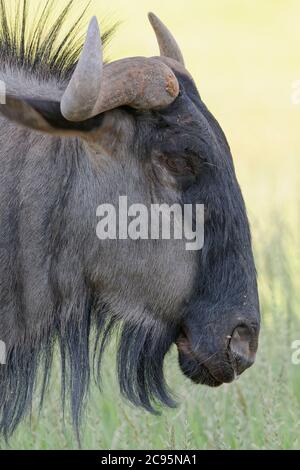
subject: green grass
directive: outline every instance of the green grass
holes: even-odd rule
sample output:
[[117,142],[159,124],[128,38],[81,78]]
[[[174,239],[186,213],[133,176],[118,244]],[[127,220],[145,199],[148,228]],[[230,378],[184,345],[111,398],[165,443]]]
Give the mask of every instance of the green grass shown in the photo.
[[[291,341],[300,338],[300,308],[299,169],[300,144],[299,131],[300,106],[292,106],[290,94],[292,82],[300,78],[299,29],[300,6],[298,0],[189,0],[182,2],[174,0],[116,0],[110,2],[94,0],[91,9],[103,18],[102,12],[114,12],[116,19],[125,20],[110,48],[111,58],[142,54],[151,55],[158,53],[153,33],[147,24],[146,11],[153,10],[166,21],[182,46],[188,67],[193,74],[205,101],[220,121],[231,144],[238,175],[246,200],[252,224],[263,319],[257,363],[235,383],[217,389],[195,386],[182,376],[178,368],[175,348],[168,357],[165,364],[169,384],[179,397],[180,406],[175,410],[162,410],[162,416],[153,416],[130,406],[120,398],[114,370],[114,349],[112,345],[105,362],[103,393],[92,387],[82,430],[82,447],[86,449],[195,449],[300,449],[300,367],[291,363]],[[35,407],[31,418],[22,423],[10,442],[10,449],[67,449],[78,448],[67,416],[65,427],[62,421],[59,399],[59,376],[55,373],[40,417]],[[4,442],[0,440],[0,448],[8,448]]]

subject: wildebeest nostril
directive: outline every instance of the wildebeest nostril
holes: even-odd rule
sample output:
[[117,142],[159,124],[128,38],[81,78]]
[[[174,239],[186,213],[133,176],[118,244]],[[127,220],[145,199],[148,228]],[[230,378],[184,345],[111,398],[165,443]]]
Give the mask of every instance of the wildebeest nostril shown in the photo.
[[251,329],[246,325],[242,325],[237,327],[234,331],[231,337],[229,345],[230,350],[233,356],[234,361],[233,365],[235,369],[238,376],[253,364],[255,360],[255,350],[251,347],[253,343],[253,333]]

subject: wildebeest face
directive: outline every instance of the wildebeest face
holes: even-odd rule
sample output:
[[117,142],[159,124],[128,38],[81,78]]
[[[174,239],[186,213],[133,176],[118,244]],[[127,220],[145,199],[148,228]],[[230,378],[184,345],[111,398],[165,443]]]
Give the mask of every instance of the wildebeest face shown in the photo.
[[223,133],[218,124],[202,102],[193,83],[189,77],[177,74],[180,84],[180,95],[170,109],[160,116],[169,126],[161,131],[164,135],[162,152],[171,162],[175,161],[175,169],[172,165],[170,170],[182,188],[182,200],[186,203],[202,202],[205,206],[205,241],[203,249],[197,255],[197,270],[193,285],[192,297],[185,307],[184,318],[181,323],[181,331],[176,341],[179,352],[179,360],[182,371],[194,381],[214,386],[230,381],[254,363],[257,347],[259,328],[259,306],[256,282],[256,275],[251,246],[251,241],[247,217],[242,196],[236,179],[229,147]]
[[[179,361],[182,371],[195,382],[215,386],[231,381],[254,363],[258,343],[259,325],[259,305],[256,281],[256,273],[252,253],[250,232],[244,203],[236,177],[229,147],[225,137],[219,125],[204,105],[188,72],[177,65],[173,69],[180,85],[180,93],[176,101],[165,110],[153,114],[148,125],[148,133],[145,127],[145,120],[138,125],[143,127],[143,143],[146,147],[144,152],[150,159],[156,173],[165,177],[156,179],[156,184],[165,188],[171,180],[179,190],[182,203],[196,204],[202,202],[205,206],[205,240],[203,250],[194,253],[192,263],[196,263],[196,268],[191,274],[189,281],[193,286],[179,306],[179,312],[173,312],[175,317],[180,318],[179,333],[175,340],[179,353]],[[172,258],[172,246],[168,255]],[[180,278],[181,273],[179,268],[177,272]],[[158,160],[160,172],[156,167]]]

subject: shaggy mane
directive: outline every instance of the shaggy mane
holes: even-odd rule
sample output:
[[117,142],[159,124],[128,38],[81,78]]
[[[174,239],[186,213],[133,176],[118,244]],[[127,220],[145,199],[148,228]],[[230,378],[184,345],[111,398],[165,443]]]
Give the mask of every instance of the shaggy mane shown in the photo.
[[[58,0],[44,0],[33,17],[29,17],[29,8],[30,0],[17,0],[16,10],[12,13],[7,0],[0,0],[0,63],[23,69],[41,79],[46,79],[50,77],[54,77],[61,81],[69,80],[77,63],[85,38],[85,32],[82,34],[86,12],[90,2],[85,7],[67,32],[63,34],[63,28],[75,4],[75,0],[70,0],[57,16],[52,14],[59,6]],[[103,32],[102,37],[103,46],[107,45],[116,28],[117,23]]]

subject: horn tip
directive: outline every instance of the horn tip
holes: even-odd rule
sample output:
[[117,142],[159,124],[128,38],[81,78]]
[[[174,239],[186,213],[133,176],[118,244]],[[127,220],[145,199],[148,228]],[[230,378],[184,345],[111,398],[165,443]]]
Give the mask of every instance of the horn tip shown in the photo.
[[101,55],[102,53],[102,41],[100,29],[98,21],[96,16],[93,16],[90,21],[88,28],[86,39],[85,43],[88,49],[92,50],[94,49],[96,50],[101,49]]
[[100,32],[100,29],[97,17],[95,16],[93,16],[90,21],[89,25],[89,29],[95,30],[99,30]]
[[150,22],[152,25],[152,26],[160,21],[158,17],[152,12],[149,12],[148,14],[148,18]]
[[153,28],[157,38],[159,45],[161,56],[165,56],[173,59],[180,63],[184,66],[184,60],[181,52],[177,43],[175,39],[170,32],[163,22],[153,13],[149,11],[148,16],[149,20]]

